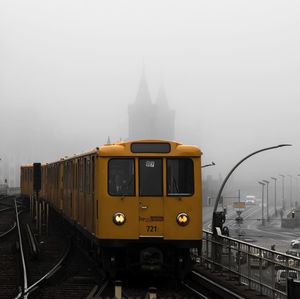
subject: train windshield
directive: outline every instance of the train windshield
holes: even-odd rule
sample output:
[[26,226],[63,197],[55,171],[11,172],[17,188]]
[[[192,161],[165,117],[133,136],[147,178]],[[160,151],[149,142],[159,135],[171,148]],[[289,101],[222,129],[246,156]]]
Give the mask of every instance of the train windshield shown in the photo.
[[162,170],[162,159],[153,158],[146,158],[148,159],[141,158],[143,159],[139,159],[139,192],[140,196],[162,196],[163,194]]
[[135,178],[134,159],[111,159],[109,162],[109,172],[108,189],[110,195],[117,196],[135,196]]
[[167,190],[168,196],[189,196],[193,195],[194,191],[194,179],[193,160],[184,158],[180,158],[178,159],[167,159]]

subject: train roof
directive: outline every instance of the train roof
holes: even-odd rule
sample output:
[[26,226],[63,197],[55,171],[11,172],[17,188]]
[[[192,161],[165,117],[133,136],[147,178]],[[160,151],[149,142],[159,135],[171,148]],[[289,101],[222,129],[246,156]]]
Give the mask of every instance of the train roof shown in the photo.
[[[46,165],[54,165],[57,163],[95,154],[99,156],[112,156],[116,157],[121,156],[172,156],[183,156],[198,157],[202,155],[202,153],[198,146],[192,145],[186,145],[175,141],[157,140],[135,140],[133,141],[122,141],[110,144],[106,144],[104,145],[79,154],[75,154],[71,156],[66,156],[58,160],[47,163],[42,163],[42,167]],[[33,167],[33,164],[26,164],[21,167]]]
[[107,144],[100,147],[98,153],[101,156],[145,156],[149,155],[166,156],[198,156],[203,155],[199,147],[192,145],[185,145],[181,143],[173,141],[159,140],[136,140],[134,141],[122,141],[115,143],[111,144]]
[[28,168],[33,167],[33,164],[32,163],[28,163],[28,164],[21,165],[21,168]]

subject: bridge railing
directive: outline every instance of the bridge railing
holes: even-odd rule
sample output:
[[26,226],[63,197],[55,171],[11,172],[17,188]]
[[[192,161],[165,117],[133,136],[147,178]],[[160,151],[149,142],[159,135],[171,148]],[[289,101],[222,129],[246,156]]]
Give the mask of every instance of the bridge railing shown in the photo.
[[[209,269],[225,272],[233,279],[235,279],[242,285],[246,286],[250,290],[256,291],[260,295],[264,295],[272,298],[287,299],[287,278],[290,277],[300,281],[300,258],[289,254],[286,254],[258,246],[236,239],[221,235],[214,239],[211,232],[203,230],[202,253],[199,261]],[[216,252],[213,256],[213,246]]]

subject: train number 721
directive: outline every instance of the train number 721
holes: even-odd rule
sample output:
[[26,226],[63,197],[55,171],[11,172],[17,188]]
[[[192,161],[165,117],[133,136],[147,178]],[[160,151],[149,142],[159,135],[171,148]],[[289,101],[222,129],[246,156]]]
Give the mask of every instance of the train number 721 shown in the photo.
[[147,232],[156,232],[157,230],[157,226],[147,226]]

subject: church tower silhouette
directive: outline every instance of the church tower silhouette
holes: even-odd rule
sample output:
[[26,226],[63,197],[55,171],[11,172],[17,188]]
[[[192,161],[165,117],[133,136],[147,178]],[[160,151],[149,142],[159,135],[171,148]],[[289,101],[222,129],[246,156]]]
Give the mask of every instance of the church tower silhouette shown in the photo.
[[143,70],[135,102],[128,107],[129,119],[129,140],[138,139],[161,139],[174,140],[175,136],[175,111],[170,109],[168,103],[163,85],[160,86],[156,102],[152,103],[150,94],[144,70]]

